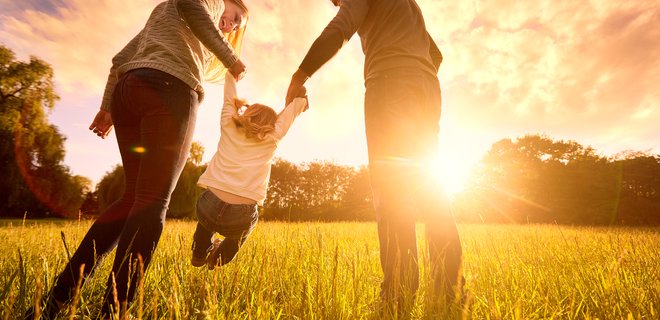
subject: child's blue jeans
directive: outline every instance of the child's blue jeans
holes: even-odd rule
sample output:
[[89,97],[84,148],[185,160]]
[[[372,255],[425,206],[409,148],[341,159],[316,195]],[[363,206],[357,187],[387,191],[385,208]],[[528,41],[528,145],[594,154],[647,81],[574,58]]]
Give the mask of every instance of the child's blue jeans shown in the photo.
[[206,190],[200,196],[197,202],[197,212],[198,221],[195,233],[193,239],[193,256],[202,258],[206,256],[207,251],[212,244],[212,236],[216,232],[225,237],[220,245],[221,265],[231,262],[236,255],[242,245],[256,225],[258,220],[258,212],[256,204],[230,204],[223,201],[210,191]]

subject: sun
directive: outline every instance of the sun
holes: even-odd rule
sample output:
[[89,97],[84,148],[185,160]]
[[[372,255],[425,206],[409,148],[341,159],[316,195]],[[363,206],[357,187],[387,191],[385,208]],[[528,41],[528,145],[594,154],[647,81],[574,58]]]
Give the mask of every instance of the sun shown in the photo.
[[469,161],[464,161],[464,159],[448,157],[446,158],[440,158],[434,161],[429,168],[431,174],[443,187],[451,198],[465,189],[466,183],[474,164]]

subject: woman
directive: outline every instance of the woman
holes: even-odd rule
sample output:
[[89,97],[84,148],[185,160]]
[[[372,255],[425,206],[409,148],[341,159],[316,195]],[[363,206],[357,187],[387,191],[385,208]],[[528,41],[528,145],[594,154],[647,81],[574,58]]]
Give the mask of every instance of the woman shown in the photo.
[[[89,129],[102,138],[106,137],[114,125],[124,168],[126,185],[124,194],[98,217],[58,278],[55,286],[47,297],[42,316],[52,318],[63,308],[98,264],[100,259],[117,246],[117,252],[108,281],[101,312],[104,318],[127,310],[136,290],[140,271],[147,268],[162,232],[169,200],[187,158],[192,138],[197,108],[204,95],[202,81],[222,81],[227,69],[240,80],[246,71],[245,66],[237,56],[245,29],[248,11],[242,0],[168,0],[156,6],[142,31],[127,44],[113,59],[101,107]],[[29,319],[40,315],[28,312]]]

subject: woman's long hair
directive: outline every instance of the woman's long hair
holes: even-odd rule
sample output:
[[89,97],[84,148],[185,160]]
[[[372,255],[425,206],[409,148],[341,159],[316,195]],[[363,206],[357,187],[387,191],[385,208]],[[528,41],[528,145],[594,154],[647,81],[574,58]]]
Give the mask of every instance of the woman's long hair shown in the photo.
[[243,100],[239,99],[235,99],[235,104],[239,111],[237,115],[232,118],[237,127],[245,129],[246,137],[251,138],[255,138],[259,140],[264,140],[268,134],[274,130],[274,126],[277,119],[277,113],[270,107],[257,103],[249,105]]
[[[223,81],[227,69],[215,55],[209,52],[208,56],[206,57],[207,63],[204,77],[206,82],[219,83]],[[248,19],[249,19],[248,10],[242,0],[229,0],[236,4],[244,10],[246,14],[246,21],[244,26],[228,34],[223,34],[228,42],[231,46],[238,57],[241,53],[243,38],[246,30]]]

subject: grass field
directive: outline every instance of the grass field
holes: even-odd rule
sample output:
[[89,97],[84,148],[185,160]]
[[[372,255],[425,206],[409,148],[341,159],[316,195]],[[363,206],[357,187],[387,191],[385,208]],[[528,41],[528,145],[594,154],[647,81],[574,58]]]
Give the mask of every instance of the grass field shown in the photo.
[[[144,283],[131,310],[133,317],[155,319],[375,319],[384,317],[376,309],[381,274],[375,223],[260,223],[234,262],[216,271],[194,268],[189,265],[191,237],[194,229],[193,222],[169,221]],[[410,319],[660,319],[660,228],[593,228],[544,225],[459,225],[464,253],[464,270],[470,303],[468,308],[442,306],[426,297],[427,288],[422,284]],[[70,250],[74,250],[90,225],[89,221],[57,223],[13,220],[0,222],[0,240],[3,259],[0,263],[0,310],[3,319],[18,318],[34,299],[50,287],[56,274],[61,271],[68,258],[60,235],[63,230]],[[81,291],[80,300],[64,318],[84,319],[97,313],[111,263],[111,255]],[[421,260],[428,259],[426,250],[421,249]],[[429,277],[424,267],[421,280]],[[420,232],[420,247],[424,232]]]

